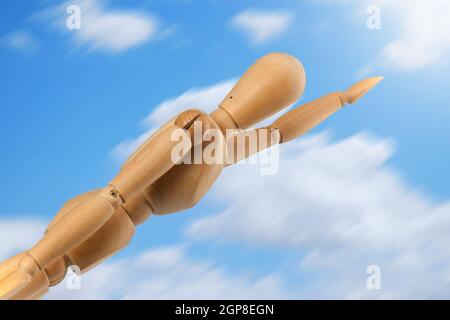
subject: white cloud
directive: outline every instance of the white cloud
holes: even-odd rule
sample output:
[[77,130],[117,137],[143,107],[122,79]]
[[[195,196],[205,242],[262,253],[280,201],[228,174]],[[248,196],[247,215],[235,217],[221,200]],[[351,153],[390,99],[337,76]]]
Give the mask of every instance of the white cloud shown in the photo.
[[235,16],[231,20],[231,25],[235,28],[245,33],[250,39],[253,44],[261,44],[277,37],[287,30],[292,20],[292,16],[289,12],[281,11],[261,11],[250,9],[242,12]]
[[[255,246],[287,248],[302,253],[297,271],[305,277],[314,274],[314,281],[297,290],[301,298],[450,298],[450,258],[448,251],[450,220],[450,201],[435,203],[423,192],[408,184],[397,172],[385,163],[394,151],[392,141],[377,139],[367,134],[360,133],[343,140],[332,142],[327,134],[305,138],[285,145],[280,156],[280,173],[275,176],[261,176],[258,168],[237,166],[227,169],[214,189],[211,201],[225,203],[225,208],[222,212],[198,220],[189,227],[188,234],[192,239],[225,242],[244,242]],[[366,268],[373,264],[380,265],[382,272],[382,291],[369,291],[366,287]]]
[[211,262],[194,260],[188,257],[184,249],[180,247],[163,247],[149,250],[137,256],[132,256],[100,265],[82,277],[81,290],[68,290],[64,282],[51,290],[47,297],[49,299],[219,299],[246,299],[282,298],[286,296],[286,290],[282,288],[279,278],[275,273],[257,279],[249,274],[231,274]]
[[39,44],[37,40],[30,32],[23,30],[17,30],[19,31],[12,32],[3,37],[1,40],[6,46],[24,53],[29,53],[33,52],[38,48]]
[[445,0],[418,1],[405,0],[401,1],[389,2],[389,5],[403,15],[401,36],[388,44],[382,51],[382,56],[390,63],[394,64],[403,69],[417,69],[422,68],[437,62],[446,55],[450,53],[450,21],[449,17],[450,9],[450,2]]
[[[257,277],[248,272],[242,273],[230,272],[210,261],[189,258],[187,248],[176,246],[169,246],[150,249],[140,254],[105,262],[82,276],[81,283],[81,290],[69,290],[65,280],[55,287],[46,295],[46,299],[217,299],[251,299],[286,298],[289,292],[284,288],[280,276],[275,273]],[[0,262],[32,247],[42,236],[45,229],[45,223],[37,220],[27,219],[11,219],[0,220]]]
[[0,262],[3,260],[23,251],[31,248],[35,241],[41,238],[45,229],[45,224],[32,219],[8,219],[4,218],[0,220]]
[[187,91],[181,95],[164,101],[152,109],[153,111],[144,119],[143,124],[147,129],[145,133],[134,139],[124,141],[119,144],[113,149],[112,153],[114,157],[122,161],[124,160],[158,128],[179,113],[190,108],[198,108],[204,111],[209,112],[213,111],[231,89],[236,81],[235,79],[230,79],[210,86],[199,89],[194,88]]
[[[157,28],[157,19],[143,12],[137,11],[114,9],[106,8],[107,1],[97,0],[75,0],[66,2],[56,7],[52,7],[45,10],[37,15],[40,19],[50,20],[54,27],[61,31],[71,35],[78,46],[84,46],[92,50],[97,50],[116,53],[121,52],[144,43],[150,39],[155,35]],[[68,5],[76,5],[80,7],[81,11],[81,28],[78,30],[68,30],[66,26],[66,21],[69,16],[66,12]]]
[[[441,64],[446,57],[450,54],[450,21],[449,17],[450,7],[450,2],[446,0],[431,0],[427,1],[417,0],[404,0],[390,1],[381,0],[374,2],[380,4],[382,20],[391,14],[393,22],[388,25],[383,22],[382,27],[384,31],[388,26],[396,35],[381,50],[377,58],[363,69],[369,71],[379,66],[389,66],[394,67],[400,70],[416,70],[438,64]],[[360,2],[355,2],[353,2],[360,7]]]

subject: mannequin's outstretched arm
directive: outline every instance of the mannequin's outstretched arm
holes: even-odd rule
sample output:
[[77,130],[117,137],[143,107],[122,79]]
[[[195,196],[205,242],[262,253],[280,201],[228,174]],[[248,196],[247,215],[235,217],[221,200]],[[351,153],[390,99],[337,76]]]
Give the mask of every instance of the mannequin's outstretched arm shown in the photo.
[[360,81],[345,91],[332,93],[296,108],[283,115],[270,125],[266,127],[238,132],[227,140],[228,150],[229,150],[227,162],[228,165],[235,163],[267,148],[275,144],[288,142],[304,134],[316,126],[345,105],[354,103],[369,91],[383,79],[382,77],[375,77]]

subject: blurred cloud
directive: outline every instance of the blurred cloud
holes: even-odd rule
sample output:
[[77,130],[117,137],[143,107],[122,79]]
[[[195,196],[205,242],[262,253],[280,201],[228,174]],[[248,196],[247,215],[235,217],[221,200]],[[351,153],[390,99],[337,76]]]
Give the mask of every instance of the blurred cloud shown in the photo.
[[[288,290],[282,286],[281,277],[277,274],[268,274],[258,278],[250,273],[231,273],[223,268],[208,260],[201,260],[189,258],[186,247],[176,246],[168,246],[149,249],[140,254],[105,262],[82,276],[81,281],[81,290],[69,290],[66,284],[67,278],[57,286],[51,288],[49,293],[44,298],[49,299],[220,299],[255,299],[288,298]],[[14,255],[31,248],[42,236],[46,224],[41,221],[29,219],[2,219],[0,223],[0,263]]]
[[[401,0],[393,1],[379,0],[370,2],[371,5],[376,4],[380,6],[382,19],[390,15],[392,16],[394,21],[389,26],[394,37],[381,49],[377,57],[366,66],[362,68],[361,73],[368,73],[380,66],[392,67],[401,71],[413,71],[435,65],[441,65],[450,53],[450,21],[449,17],[450,7],[450,2],[446,0],[431,0],[427,1],[415,0]],[[361,7],[361,1],[352,1],[356,6]]]
[[260,44],[271,40],[281,35],[289,26],[292,20],[292,14],[286,11],[261,11],[253,9],[248,9],[238,14],[231,19],[231,26],[236,29],[246,34],[249,38],[252,44]]
[[[96,0],[76,0],[64,2],[60,5],[48,8],[35,15],[35,17],[44,21],[48,21],[58,30],[70,35],[77,46],[87,47],[88,49],[115,53],[119,53],[144,43],[154,37],[158,28],[158,24],[156,18],[146,13],[139,11],[116,9],[111,9],[107,7],[108,1]],[[66,26],[66,21],[69,15],[66,11],[69,5],[79,6],[81,10],[81,29],[69,30]]]
[[287,291],[283,288],[277,275],[271,274],[257,279],[249,274],[242,274],[230,273],[208,261],[194,260],[188,257],[184,248],[175,246],[170,246],[148,250],[137,256],[131,256],[100,265],[81,278],[81,290],[69,290],[64,282],[52,289],[46,298],[51,299],[220,299],[252,299],[281,298],[286,297]]
[[39,43],[37,39],[29,32],[24,30],[19,30],[10,33],[1,38],[1,42],[8,47],[15,50],[19,51],[23,53],[31,53],[35,51],[39,47]]
[[449,17],[450,9],[450,2],[446,0],[430,0],[425,2],[418,0],[402,0],[398,1],[382,1],[382,5],[388,9],[393,8],[400,17],[400,35],[389,43],[382,49],[381,54],[382,59],[388,64],[394,65],[401,69],[408,70],[413,70],[422,68],[438,62],[443,58],[450,53],[450,21]]
[[190,108],[198,108],[206,112],[210,112],[214,110],[231,89],[237,80],[230,79],[202,88],[193,88],[176,97],[171,98],[162,102],[152,109],[153,111],[144,119],[142,123],[147,130],[137,138],[120,142],[112,151],[113,158],[123,161],[157,129],[179,113]]
[[[224,211],[198,220],[190,225],[187,231],[188,236],[195,240],[245,243],[254,246],[291,249],[303,253],[296,268],[299,274],[305,277],[314,274],[314,283],[300,289],[299,296],[306,298],[449,298],[450,256],[447,249],[450,242],[450,201],[436,203],[423,192],[408,184],[395,169],[385,164],[394,151],[393,143],[388,139],[379,139],[365,133],[360,133],[339,141],[332,141],[327,133],[297,140],[281,147],[280,172],[274,176],[261,176],[257,168],[237,166],[227,169],[214,189],[212,201],[226,204]],[[373,264],[380,266],[383,277],[383,290],[371,291],[366,288],[366,268]]]
[[16,219],[12,218],[8,219],[2,218],[4,219],[0,219],[0,263],[1,261],[25,250],[30,249],[34,242],[41,238],[45,229],[45,224],[34,219]]

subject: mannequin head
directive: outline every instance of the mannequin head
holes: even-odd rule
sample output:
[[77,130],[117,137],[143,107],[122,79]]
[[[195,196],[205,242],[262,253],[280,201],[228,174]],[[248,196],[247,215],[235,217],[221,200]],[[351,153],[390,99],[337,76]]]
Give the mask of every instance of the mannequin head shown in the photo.
[[304,91],[306,80],[305,72],[301,63],[295,57],[282,53],[271,53],[256,61],[245,73],[220,104],[218,109],[211,114],[222,129],[229,128],[238,128],[245,129],[265,119],[293,103],[301,97]]

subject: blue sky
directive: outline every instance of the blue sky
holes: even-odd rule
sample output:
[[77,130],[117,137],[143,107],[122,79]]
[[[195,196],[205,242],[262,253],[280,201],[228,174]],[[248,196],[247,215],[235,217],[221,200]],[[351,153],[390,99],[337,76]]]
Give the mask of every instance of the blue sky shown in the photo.
[[[290,178],[287,168],[276,178],[262,177],[244,166],[230,169],[199,205],[188,212],[151,219],[139,229],[131,244],[103,268],[115,269],[120,264],[128,264],[147,274],[132,263],[147,253],[158,261],[169,255],[175,269],[187,265],[189,270],[178,291],[120,286],[111,288],[106,284],[75,293],[59,288],[52,297],[154,297],[157,293],[167,297],[190,297],[197,283],[211,289],[210,297],[224,297],[241,292],[244,297],[260,297],[257,293],[268,292],[264,297],[397,297],[426,295],[432,297],[449,296],[432,285],[417,293],[405,290],[412,284],[397,275],[401,264],[389,265],[396,256],[401,261],[413,257],[416,262],[427,257],[429,264],[413,265],[417,288],[429,282],[445,286],[448,258],[437,249],[444,236],[423,230],[414,251],[406,240],[417,231],[415,225],[449,226],[448,143],[450,136],[448,102],[450,35],[450,6],[444,1],[399,1],[395,4],[383,1],[188,1],[120,1],[64,2],[50,1],[9,1],[0,3],[0,100],[1,166],[0,237],[7,239],[2,258],[31,244],[38,226],[47,224],[65,201],[81,193],[103,185],[113,177],[122,159],[119,146],[133,146],[133,140],[158,125],[158,121],[142,124],[145,118],[160,111],[165,102],[174,110],[212,105],[255,60],[272,51],[286,52],[299,58],[306,68],[307,84],[303,102],[349,86],[364,76],[384,75],[385,80],[356,105],[347,107],[312,131],[306,138],[285,149],[287,160],[280,165],[297,172]],[[385,266],[388,287],[380,293],[364,291],[367,261]],[[258,196],[247,190],[257,184],[270,190],[283,183],[288,184],[286,192],[268,200],[267,206],[246,204],[237,195]],[[289,239],[268,231],[268,240],[260,237],[272,222],[287,236],[286,226],[305,223],[317,232]],[[64,26],[67,15],[61,9],[72,3],[82,5],[82,30],[67,30]],[[352,246],[341,240],[356,242],[372,232],[375,238],[367,239],[367,248],[350,255],[351,267],[345,268],[335,262],[349,256]],[[381,30],[367,29],[367,7],[375,2],[381,10]],[[343,219],[348,232],[331,237],[345,212],[356,212]],[[406,245],[384,250],[376,235]],[[344,188],[346,201],[339,202],[332,190],[334,183]],[[322,182],[330,189],[322,203],[312,201],[321,191]],[[161,277],[147,281],[176,281],[162,269],[154,271]],[[318,156],[354,163],[352,167],[337,161],[332,168]],[[260,221],[252,232],[253,210],[262,209]],[[277,201],[282,201],[283,220],[276,225]],[[330,274],[343,275],[323,291]],[[28,240],[17,240],[20,229],[30,230]],[[100,22],[106,18],[118,18],[106,29]],[[248,223],[246,228],[239,227],[240,211]],[[314,214],[318,221],[301,220]],[[431,280],[428,272],[435,272],[438,267],[440,271]],[[419,248],[432,246],[432,253]],[[401,201],[390,196],[399,193]]]

